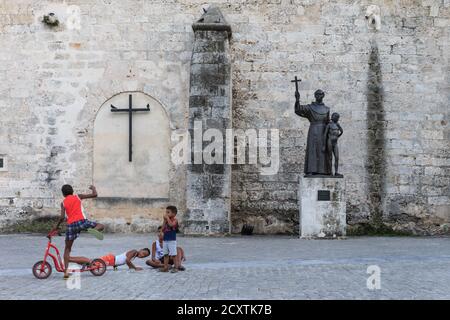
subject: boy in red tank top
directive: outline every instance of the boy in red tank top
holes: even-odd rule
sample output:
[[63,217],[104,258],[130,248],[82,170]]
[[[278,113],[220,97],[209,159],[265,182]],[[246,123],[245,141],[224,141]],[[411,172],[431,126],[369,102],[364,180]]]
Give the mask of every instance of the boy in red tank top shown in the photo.
[[89,189],[93,192],[89,194],[79,194],[75,195],[72,186],[68,185],[64,185],[62,188],[64,199],[61,205],[61,215],[54,229],[52,230],[57,230],[62,222],[63,222],[67,216],[67,226],[65,242],[64,258],[65,270],[64,279],[68,279],[69,275],[68,272],[68,265],[71,260],[70,254],[73,243],[80,233],[80,232],[85,230],[94,235],[97,239],[102,240],[103,238],[103,233],[101,232],[105,227],[101,224],[88,220],[86,216],[82,205],[81,200],[97,197],[97,192],[95,186],[90,186]]

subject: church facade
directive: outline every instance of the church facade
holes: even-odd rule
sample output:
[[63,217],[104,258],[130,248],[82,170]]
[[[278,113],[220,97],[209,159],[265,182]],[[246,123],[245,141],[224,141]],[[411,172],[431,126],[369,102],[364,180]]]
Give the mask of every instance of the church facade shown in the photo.
[[[216,1],[176,0],[81,0],[59,1],[18,0],[0,1],[0,229],[7,230],[27,221],[58,215],[62,184],[72,184],[75,191],[84,192],[90,184],[96,185],[100,198],[84,202],[90,218],[104,222],[111,232],[146,232],[156,230],[166,206],[177,205],[184,232],[188,234],[238,233],[245,224],[253,226],[256,234],[293,234],[298,232],[298,181],[303,172],[308,122],[294,114],[295,87],[291,80],[298,75],[302,104],[311,103],[315,89],[324,90],[326,105],[339,114],[344,133],[340,139],[340,170],[346,181],[347,221],[350,230],[363,233],[379,225],[388,230],[418,234],[438,234],[443,224],[450,222],[450,134],[449,123],[450,93],[450,1],[259,0]],[[210,153],[224,161],[205,160],[205,150],[222,134],[224,148]],[[243,134],[244,159],[237,159],[237,132]],[[261,161],[262,140],[268,145],[268,161]],[[376,17],[367,8],[373,4],[382,9]],[[259,145],[252,152],[250,140],[253,136]]]

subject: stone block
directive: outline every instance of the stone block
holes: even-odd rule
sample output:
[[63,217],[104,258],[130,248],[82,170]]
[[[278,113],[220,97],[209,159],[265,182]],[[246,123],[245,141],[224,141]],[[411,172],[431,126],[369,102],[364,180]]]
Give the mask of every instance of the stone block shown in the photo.
[[298,193],[299,205],[300,237],[310,239],[335,239],[345,237],[346,233],[346,214],[345,185],[345,178],[310,178],[302,176],[299,179],[299,186]]

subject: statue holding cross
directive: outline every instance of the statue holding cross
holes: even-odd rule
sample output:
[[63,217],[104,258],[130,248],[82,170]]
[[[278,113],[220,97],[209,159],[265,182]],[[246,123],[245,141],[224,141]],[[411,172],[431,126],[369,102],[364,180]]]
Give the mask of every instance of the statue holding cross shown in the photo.
[[319,89],[314,93],[316,101],[306,105],[300,105],[300,94],[298,88],[298,84],[301,80],[296,77],[290,82],[294,82],[296,87],[295,96],[296,99],[294,107],[295,112],[298,116],[303,117],[308,119],[310,123],[307,140],[305,160],[304,170],[305,176],[331,175],[331,163],[326,144],[324,133],[327,125],[330,119],[330,108],[323,103],[323,99],[325,95],[323,91]]

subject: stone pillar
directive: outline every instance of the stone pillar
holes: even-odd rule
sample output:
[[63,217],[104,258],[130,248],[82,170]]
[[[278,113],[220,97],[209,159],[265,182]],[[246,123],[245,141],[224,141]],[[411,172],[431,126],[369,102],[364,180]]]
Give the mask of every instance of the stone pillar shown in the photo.
[[[187,189],[186,194],[187,210],[183,218],[183,230],[185,234],[221,234],[230,232],[231,188],[231,164],[226,163],[225,155],[226,129],[231,128],[232,115],[231,110],[231,64],[229,44],[231,30],[217,6],[211,6],[193,26],[195,37],[191,62],[190,85],[189,118],[189,130],[191,137],[191,162],[187,171]],[[202,150],[210,144],[212,140],[202,141],[202,133],[209,129],[216,129],[215,133],[223,136],[220,142],[214,134],[216,145],[222,145],[224,149],[216,148],[215,158],[222,161],[205,161],[202,157]]]
[[346,234],[346,212],[345,189],[345,178],[313,178],[300,176],[299,185],[299,201],[300,215],[299,219],[300,223],[299,233],[301,238],[313,239],[315,238],[332,239],[343,238]]

